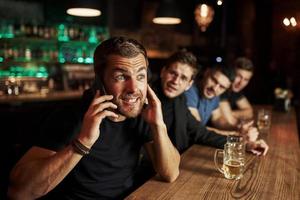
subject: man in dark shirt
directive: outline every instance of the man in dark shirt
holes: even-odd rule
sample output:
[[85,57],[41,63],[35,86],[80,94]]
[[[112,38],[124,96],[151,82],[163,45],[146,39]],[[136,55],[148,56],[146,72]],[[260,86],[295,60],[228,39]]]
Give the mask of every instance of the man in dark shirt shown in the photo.
[[189,110],[186,104],[186,98],[183,93],[192,86],[194,78],[198,72],[197,61],[195,57],[192,53],[183,50],[175,53],[168,59],[166,65],[161,72],[161,78],[157,84],[159,86],[153,88],[158,88],[157,94],[162,103],[163,114],[168,130],[169,136],[173,143],[181,153],[193,144],[204,144],[220,148],[222,148],[226,141],[226,137],[215,133],[215,132],[207,130],[205,126],[195,119]]
[[[209,131],[206,127],[193,117],[186,104],[186,99],[184,92],[192,86],[194,78],[198,71],[196,58],[192,53],[184,51],[180,51],[173,54],[167,61],[166,66],[162,69],[160,77],[161,77],[160,84],[158,84],[158,89],[157,94],[162,103],[163,114],[168,130],[169,136],[173,143],[179,151],[181,153],[193,144],[204,144],[220,148],[222,148],[226,141],[226,136],[217,134],[213,131]],[[252,152],[265,155],[268,149],[268,147],[263,140],[257,141],[247,141],[248,150],[254,150]],[[253,149],[260,147],[264,150],[261,152],[257,152]],[[248,134],[245,126],[244,134]]]
[[225,92],[225,93],[221,95],[221,100],[219,106],[222,113],[222,119],[216,123],[217,126],[223,128],[228,128],[237,126],[241,121],[251,119],[253,118],[253,110],[251,105],[248,100],[244,95],[242,91],[248,84],[253,75],[254,71],[254,67],[251,61],[244,57],[240,57],[235,60],[234,67],[236,75],[230,89]]
[[[168,130],[169,137],[174,145],[181,154],[187,149],[194,144],[199,144],[212,146],[218,148],[222,148],[226,142],[226,136],[218,134],[214,131],[210,131],[193,116],[187,106],[184,91],[188,90],[192,85],[195,77],[198,71],[197,62],[196,58],[192,53],[184,51],[178,51],[168,58],[166,64],[161,71],[160,75],[160,79],[153,84],[153,87],[162,104],[163,116],[165,122]],[[141,184],[153,175],[152,169],[147,159],[142,159],[141,164],[136,176],[136,181]],[[256,141],[246,141],[247,150],[258,155],[267,155],[268,147],[264,140],[258,140]],[[246,134],[250,135],[246,126],[242,131]]]
[[[133,177],[138,161],[140,149],[143,145],[153,164],[154,168],[165,181],[171,182],[175,180],[179,173],[180,155],[169,139],[166,127],[163,121],[160,101],[147,83],[147,72],[148,62],[145,49],[137,41],[121,37],[116,37],[103,42],[96,49],[94,55],[94,67],[96,78],[96,83],[94,89],[86,92],[83,97],[83,106],[66,115],[66,125],[61,126],[61,131],[49,126],[44,130],[44,134],[28,152],[24,155],[11,172],[11,181],[8,194],[11,199],[35,199],[50,193],[44,198],[53,199],[122,199],[133,185]],[[144,107],[147,98],[148,105]]]

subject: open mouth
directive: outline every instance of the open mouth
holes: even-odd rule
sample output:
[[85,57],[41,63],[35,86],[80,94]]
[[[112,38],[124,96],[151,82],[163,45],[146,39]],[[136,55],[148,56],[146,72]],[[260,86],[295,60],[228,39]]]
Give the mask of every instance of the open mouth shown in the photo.
[[235,91],[236,90],[239,90],[241,88],[239,87],[241,86],[238,85],[234,86]]
[[174,87],[170,85],[167,85],[167,90],[170,91],[175,91],[178,90]]
[[208,96],[210,96],[214,95],[214,93],[213,89],[209,88],[207,88],[206,92]]
[[122,100],[124,104],[131,106],[135,106],[138,102],[140,98],[138,97],[132,97],[130,98],[123,98]]

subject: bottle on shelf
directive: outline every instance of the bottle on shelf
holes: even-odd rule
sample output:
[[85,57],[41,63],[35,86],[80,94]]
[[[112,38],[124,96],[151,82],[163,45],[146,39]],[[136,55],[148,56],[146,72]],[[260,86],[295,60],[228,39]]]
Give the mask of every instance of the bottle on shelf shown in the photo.
[[67,28],[64,24],[59,24],[61,25],[58,25],[57,33],[57,37],[58,41],[66,42],[69,41],[68,33],[68,29]]

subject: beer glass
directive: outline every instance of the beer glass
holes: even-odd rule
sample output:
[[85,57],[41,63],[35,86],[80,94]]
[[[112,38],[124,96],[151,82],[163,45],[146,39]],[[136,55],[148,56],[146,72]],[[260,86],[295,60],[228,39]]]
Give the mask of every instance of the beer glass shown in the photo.
[[270,111],[264,109],[260,109],[258,112],[257,117],[257,126],[260,131],[265,131],[269,130],[271,123],[271,116]]
[[[233,138],[229,138],[224,146],[224,150],[220,149],[215,150],[214,160],[216,168],[223,174],[224,174],[225,178],[238,180],[238,179],[242,178],[244,172],[245,158],[245,146],[243,142],[239,140],[240,141],[233,140],[233,142],[229,142]],[[223,163],[221,168],[219,163],[218,158],[221,153],[223,156]]]

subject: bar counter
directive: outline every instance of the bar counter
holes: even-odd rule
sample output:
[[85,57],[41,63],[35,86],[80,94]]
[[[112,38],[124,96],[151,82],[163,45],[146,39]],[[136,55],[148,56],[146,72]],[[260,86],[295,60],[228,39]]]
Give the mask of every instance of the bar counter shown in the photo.
[[172,183],[166,183],[161,181],[158,176],[152,178],[126,198],[127,200],[142,199],[170,199],[174,200],[181,199],[187,200],[198,199],[263,199],[267,200],[272,199],[283,199],[296,200],[300,199],[300,166],[299,159],[300,155],[299,146],[299,140],[296,117],[294,110],[291,110],[287,113],[272,111],[272,123],[269,132],[265,133],[261,133],[261,137],[265,139],[270,147],[268,154],[260,157],[247,153],[245,170],[243,178],[239,180],[228,180],[224,178],[223,174],[217,171],[214,165],[214,156],[215,148],[198,145],[194,145],[181,155],[180,174],[176,181]]
[[83,91],[78,90],[74,91],[69,90],[71,91],[58,91],[46,93],[45,94],[39,93],[30,94],[10,95],[11,96],[6,95],[0,96],[0,103],[8,103],[10,104],[28,102],[35,102],[54,101],[69,100],[76,99],[80,98],[83,92]]

